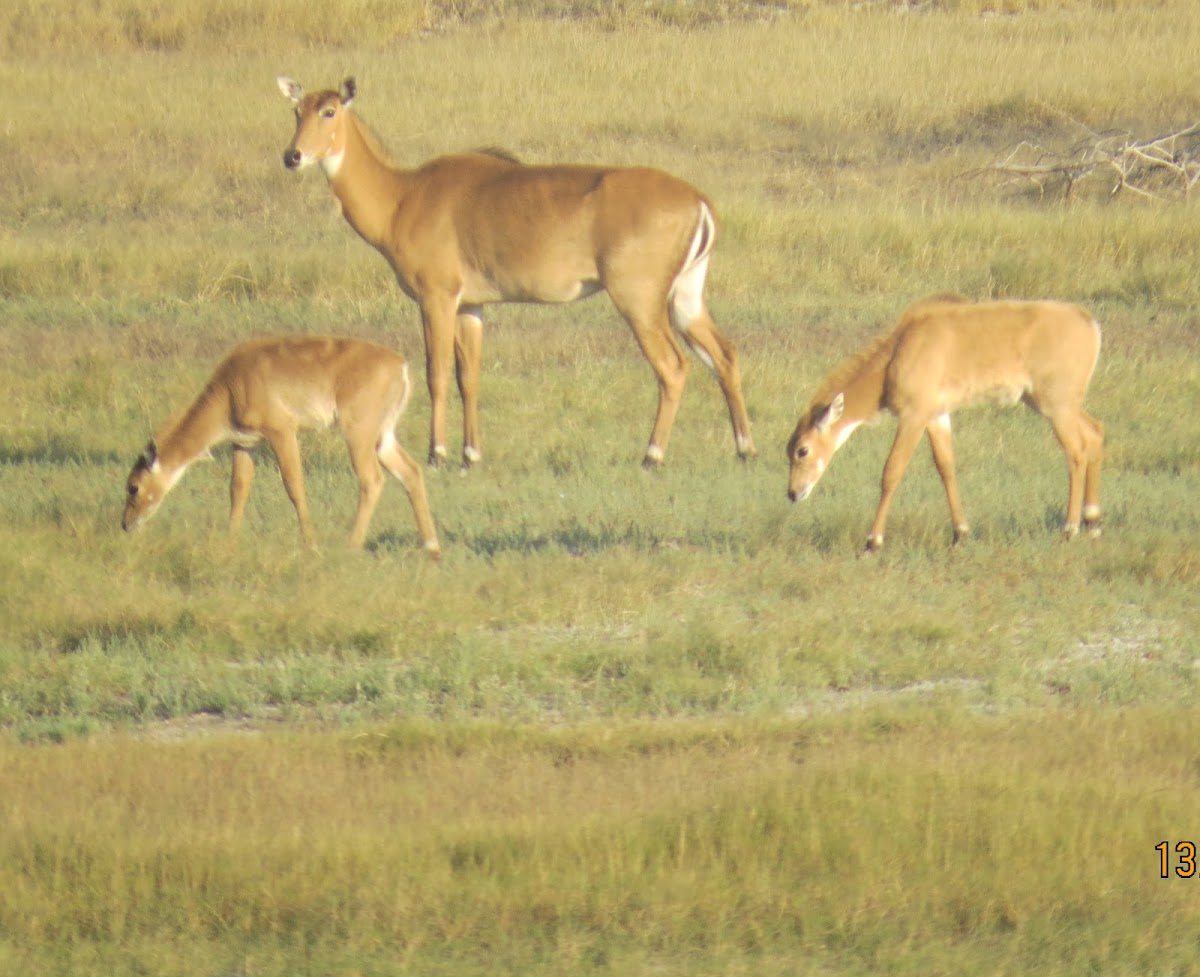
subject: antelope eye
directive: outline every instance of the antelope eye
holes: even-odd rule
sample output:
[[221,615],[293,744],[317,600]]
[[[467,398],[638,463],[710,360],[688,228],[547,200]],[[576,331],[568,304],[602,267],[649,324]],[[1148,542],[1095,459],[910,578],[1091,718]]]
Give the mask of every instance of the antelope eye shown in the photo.
[[809,448],[803,446],[797,448],[795,452],[795,456],[798,460],[807,457],[809,453]]
[[331,119],[336,115],[336,110],[332,107],[324,109],[321,113],[322,117],[327,119]]
[[128,495],[131,499],[136,497],[139,493],[139,489],[138,485],[134,484],[127,485],[127,491]]

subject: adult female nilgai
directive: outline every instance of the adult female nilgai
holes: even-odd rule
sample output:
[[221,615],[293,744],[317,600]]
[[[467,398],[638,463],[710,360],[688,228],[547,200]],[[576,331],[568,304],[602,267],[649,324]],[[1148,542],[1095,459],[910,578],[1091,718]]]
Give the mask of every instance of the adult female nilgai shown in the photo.
[[735,348],[718,333],[703,300],[703,286],[717,228],[709,201],[689,184],[656,169],[564,165],[527,167],[499,154],[478,152],[437,158],[409,171],[390,164],[376,139],[350,109],[356,90],[351,78],[339,89],[306,94],[297,82],[280,76],[279,88],[295,105],[296,131],[282,158],[291,171],[319,162],[349,224],[387,259],[403,292],[418,303],[422,318],[432,411],[429,461],[435,465],[446,459],[445,426],[451,367],[454,363],[464,414],[463,466],[481,460],[478,401],[483,305],[500,302],[565,303],[605,290],[630,326],[659,383],[658,411],[643,463],[647,468],[661,464],[682,394],[689,365],[676,334],[714,371],[726,399],[738,455],[755,455]]
[[788,494],[792,502],[808,497],[834,454],[860,425],[886,410],[898,416],[897,432],[883,471],[880,503],[865,548],[871,553],[882,546],[887,515],[894,494],[922,432],[928,437],[936,467],[944,483],[957,542],[969,532],[956,483],[950,416],[955,409],[985,400],[1026,404],[1047,418],[1067,457],[1069,489],[1064,536],[1069,539],[1079,531],[1081,512],[1086,529],[1098,535],[1100,523],[1099,486],[1103,444],[1103,426],[1083,409],[1083,401],[1099,355],[1101,330],[1093,318],[1080,308],[1056,302],[1009,302],[971,303],[956,297],[937,297],[916,303],[903,313],[897,325],[827,377],[787,443],[790,470]]
[[397,351],[356,339],[303,337],[255,340],[239,345],[224,358],[196,400],[152,439],[134,466],[127,481],[123,528],[129,532],[153,514],[193,461],[206,456],[215,444],[229,440],[234,444],[229,529],[231,537],[240,529],[255,470],[250,448],[265,438],[275,453],[288,496],[294,505],[303,537],[311,546],[313,540],[297,438],[299,427],[325,427],[336,421],[343,432],[359,484],[358,510],[350,536],[351,546],[361,546],[384,484],[381,465],[401,482],[410,500],[424,548],[435,558],[441,553],[428,503],[421,468],[398,444],[393,430],[407,403],[411,389],[407,364]]

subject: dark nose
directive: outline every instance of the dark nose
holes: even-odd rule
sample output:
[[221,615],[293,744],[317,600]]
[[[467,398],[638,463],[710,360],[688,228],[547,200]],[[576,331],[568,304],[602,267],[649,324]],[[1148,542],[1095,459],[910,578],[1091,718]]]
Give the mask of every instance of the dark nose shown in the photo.
[[299,150],[294,148],[288,148],[283,155],[283,162],[285,167],[290,170],[298,167],[301,161],[301,154]]
[[797,501],[798,493],[794,490],[788,490],[788,496],[789,500],[794,503]]

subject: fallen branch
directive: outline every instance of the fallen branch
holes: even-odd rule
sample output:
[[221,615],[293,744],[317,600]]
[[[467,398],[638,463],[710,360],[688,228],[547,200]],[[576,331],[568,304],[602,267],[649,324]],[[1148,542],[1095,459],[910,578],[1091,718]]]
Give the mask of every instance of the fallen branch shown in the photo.
[[1081,126],[1089,134],[1066,153],[1056,152],[1028,141],[1018,144],[1006,157],[977,172],[995,173],[1032,182],[1043,195],[1050,184],[1062,184],[1065,197],[1069,197],[1078,183],[1097,174],[1108,174],[1112,181],[1110,196],[1124,191],[1155,200],[1161,195],[1156,190],[1173,189],[1187,197],[1200,181],[1200,125],[1200,121],[1180,130],[1141,141],[1128,132],[1095,133]]

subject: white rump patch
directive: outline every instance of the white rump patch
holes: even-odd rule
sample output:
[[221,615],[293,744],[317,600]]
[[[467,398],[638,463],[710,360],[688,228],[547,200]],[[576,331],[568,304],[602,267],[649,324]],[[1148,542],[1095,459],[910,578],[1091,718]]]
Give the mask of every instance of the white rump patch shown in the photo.
[[699,219],[681,271],[673,284],[669,299],[669,312],[672,326],[681,333],[686,333],[691,323],[704,312],[703,293],[710,251],[715,235],[715,225],[710,209],[701,202]]
[[[701,260],[685,267],[676,279],[669,300],[669,311],[672,325],[679,333],[686,333],[690,324],[704,312],[703,290],[707,272],[708,258],[706,254]],[[707,365],[713,366],[710,360]]]

